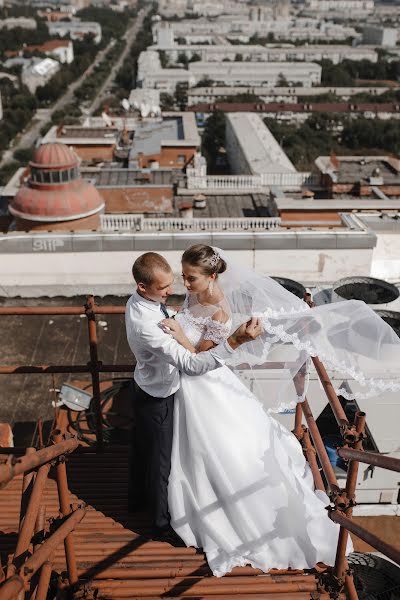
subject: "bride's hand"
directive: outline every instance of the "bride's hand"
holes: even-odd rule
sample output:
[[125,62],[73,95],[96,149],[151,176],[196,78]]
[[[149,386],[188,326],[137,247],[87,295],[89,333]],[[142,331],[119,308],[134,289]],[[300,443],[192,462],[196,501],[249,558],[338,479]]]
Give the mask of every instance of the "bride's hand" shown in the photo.
[[260,318],[252,317],[247,323],[243,323],[228,339],[229,345],[234,349],[246,342],[252,341],[261,335],[263,331],[262,324]]
[[171,318],[169,319],[165,319],[161,321],[161,326],[166,329],[166,331],[172,335],[178,342],[181,341],[184,336],[183,330],[182,329],[178,322]]

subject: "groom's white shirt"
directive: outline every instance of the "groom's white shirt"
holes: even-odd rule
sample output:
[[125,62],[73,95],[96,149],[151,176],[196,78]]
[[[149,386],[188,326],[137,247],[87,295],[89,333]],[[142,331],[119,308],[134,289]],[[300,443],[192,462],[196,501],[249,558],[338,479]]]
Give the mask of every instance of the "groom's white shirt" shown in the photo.
[[126,306],[125,317],[128,343],[137,361],[134,373],[134,378],[139,387],[153,397],[164,398],[176,392],[180,384],[180,371],[190,375],[201,375],[222,365],[227,358],[231,357],[233,350],[227,341],[209,351],[196,354],[185,349],[169,334],[164,332],[158,325],[164,318],[160,308],[160,303],[147,300],[135,292],[128,301]]

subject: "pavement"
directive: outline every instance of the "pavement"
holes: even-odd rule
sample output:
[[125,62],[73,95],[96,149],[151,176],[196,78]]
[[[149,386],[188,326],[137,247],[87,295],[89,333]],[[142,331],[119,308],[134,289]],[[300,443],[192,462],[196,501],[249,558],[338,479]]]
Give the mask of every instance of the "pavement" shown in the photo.
[[125,48],[112,68],[109,75],[103,85],[96,97],[88,109],[88,115],[92,115],[99,107],[104,99],[109,93],[113,87],[113,83],[118,72],[122,66],[125,59],[128,55],[135,37],[142,26],[144,20],[150,9],[150,8],[140,10],[138,16],[135,20],[132,26],[128,29],[123,37],[126,41]]

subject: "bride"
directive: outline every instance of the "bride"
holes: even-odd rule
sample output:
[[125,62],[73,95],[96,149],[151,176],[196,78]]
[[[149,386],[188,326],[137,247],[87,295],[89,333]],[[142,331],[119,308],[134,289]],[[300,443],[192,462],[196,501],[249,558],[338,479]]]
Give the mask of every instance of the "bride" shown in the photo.
[[[181,375],[181,385],[175,396],[173,449],[168,491],[171,525],[187,545],[203,548],[213,575],[223,576],[237,566],[250,565],[266,572],[274,568],[311,569],[318,562],[334,565],[339,527],[328,518],[326,507],[330,499],[322,492],[314,490],[312,476],[297,439],[273,417],[271,413],[287,409],[303,399],[305,393],[293,385],[293,378],[305,369],[309,356],[318,355],[331,367],[351,375],[367,388],[365,396],[370,395],[375,384],[381,391],[386,385],[400,389],[400,384],[365,378],[367,369],[380,363],[389,348],[395,362],[400,356],[398,339],[386,324],[361,302],[353,301],[311,309],[271,279],[261,277],[228,261],[221,250],[199,243],[187,249],[182,256],[182,274],[187,293],[182,309],[175,318],[163,321],[175,338],[192,353],[205,351],[225,340],[236,323],[251,315],[261,316],[265,332],[261,341],[252,342],[233,356],[236,362],[200,376]],[[272,398],[266,398],[270,410],[266,410],[256,396],[256,368],[274,361],[277,355],[284,363],[283,375]],[[253,394],[235,373],[244,363],[253,375]],[[365,357],[365,334],[373,341]],[[363,333],[356,328],[349,332],[349,326],[362,323]],[[337,392],[350,396],[348,387]]]

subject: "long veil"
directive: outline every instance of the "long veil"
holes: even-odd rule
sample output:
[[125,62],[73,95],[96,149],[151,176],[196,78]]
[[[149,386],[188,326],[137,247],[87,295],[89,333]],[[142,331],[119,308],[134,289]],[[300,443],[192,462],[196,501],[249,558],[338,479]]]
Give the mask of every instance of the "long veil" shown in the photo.
[[[311,357],[317,356],[329,371],[339,375],[339,383],[336,392],[347,399],[359,399],[373,397],[387,391],[400,392],[400,340],[388,324],[363,302],[352,300],[310,308],[306,303],[285,289],[271,278],[259,275],[250,269],[236,264],[220,248],[213,248],[227,263],[227,270],[219,276],[218,281],[230,309],[232,320],[232,331],[251,316],[261,317],[264,331],[261,337],[240,347],[227,364],[241,376],[245,374],[256,396],[263,394],[263,401],[272,412],[280,412],[293,408],[298,401],[303,401],[307,390],[307,375]],[[273,393],[266,399],[261,384],[264,374],[273,372],[274,384]],[[356,390],[352,390],[352,382],[357,382]]]

